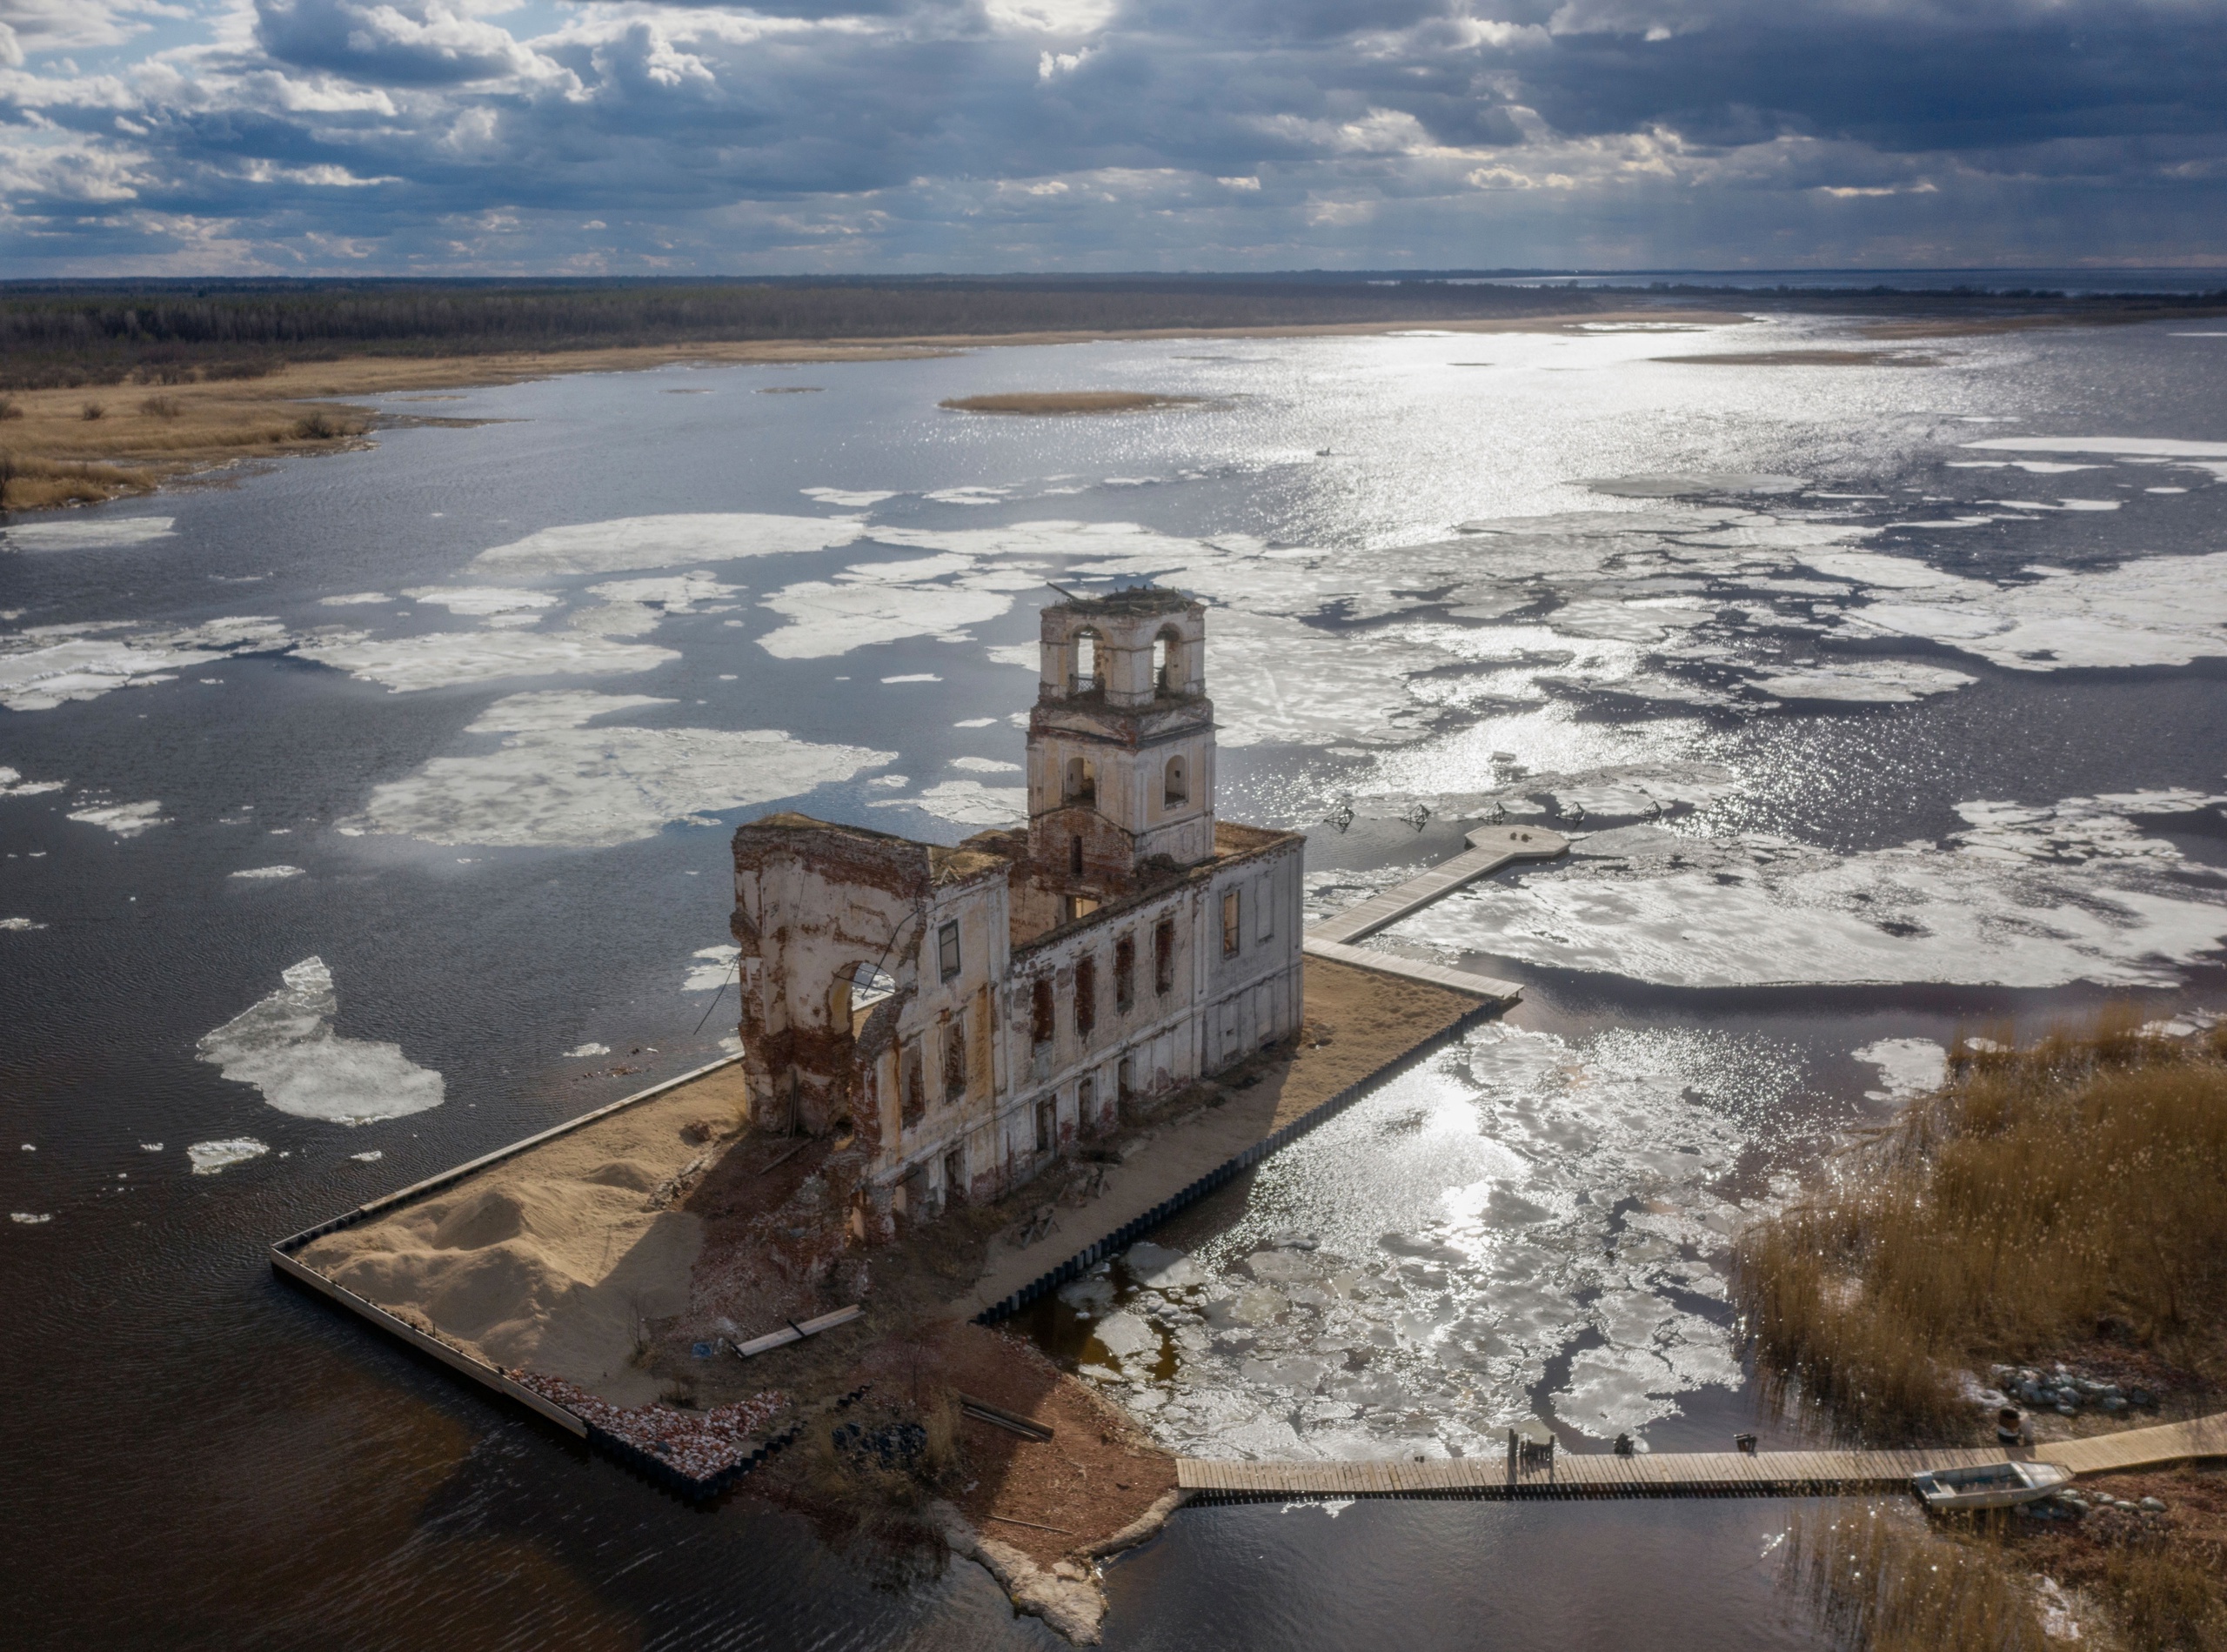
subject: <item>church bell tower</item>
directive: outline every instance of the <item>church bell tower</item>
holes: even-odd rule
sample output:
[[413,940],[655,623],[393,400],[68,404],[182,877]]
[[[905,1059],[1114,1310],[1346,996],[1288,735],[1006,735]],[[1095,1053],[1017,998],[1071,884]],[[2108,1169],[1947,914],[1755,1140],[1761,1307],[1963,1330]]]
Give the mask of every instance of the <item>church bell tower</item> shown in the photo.
[[1205,604],[1177,592],[1147,586],[1063,601],[1042,610],[1040,694],[1031,717],[1028,741],[1029,849],[1040,882],[1062,895],[1070,919],[1132,889],[1148,862],[1177,867],[1198,864],[1214,853],[1213,710],[1204,679]]

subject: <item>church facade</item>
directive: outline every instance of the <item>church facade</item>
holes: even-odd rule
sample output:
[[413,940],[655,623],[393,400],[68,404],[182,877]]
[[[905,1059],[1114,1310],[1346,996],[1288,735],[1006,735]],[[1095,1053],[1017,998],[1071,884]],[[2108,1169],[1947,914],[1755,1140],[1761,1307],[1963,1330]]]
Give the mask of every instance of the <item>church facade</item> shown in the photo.
[[1216,819],[1213,707],[1206,689],[1205,605],[1178,592],[1148,587],[1065,601],[1043,610],[1039,692],[1027,737],[1028,823],[946,847],[783,813],[740,826],[733,844],[745,1069],[752,1120],[761,1128],[851,1138],[860,1180],[859,1222],[870,1241],[958,1200],[996,1197],[1115,1127],[1125,1107],[1183,1087],[1297,1033],[1302,1016],[1302,835]]

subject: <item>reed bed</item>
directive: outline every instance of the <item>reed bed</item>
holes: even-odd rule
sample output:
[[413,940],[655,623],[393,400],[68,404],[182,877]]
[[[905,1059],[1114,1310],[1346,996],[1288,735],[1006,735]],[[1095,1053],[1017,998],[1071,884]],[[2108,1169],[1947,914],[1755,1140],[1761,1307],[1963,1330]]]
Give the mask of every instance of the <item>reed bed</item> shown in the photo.
[[2227,1035],[2196,1043],[2145,1036],[2132,1012],[2111,1011],[2084,1031],[2059,1030],[2022,1049],[1989,1040],[1960,1045],[1943,1088],[1912,1104],[1894,1125],[1840,1158],[1836,1174],[1810,1196],[1749,1229],[1736,1248],[1735,1295],[1763,1368],[1846,1427],[1868,1435],[1938,1438],[1970,1430],[1976,1414],[1958,1395],[1957,1374],[1990,1358],[2017,1361],[2097,1335],[2100,1325],[2206,1375],[2217,1373],[2227,1271]]
[[2047,1644],[2030,1584],[2007,1560],[2000,1548],[1982,1539],[1960,1541],[1930,1531],[1906,1510],[1854,1503],[1832,1503],[1797,1512],[1789,1526],[1782,1582],[1805,1601],[1836,1646],[1870,1652],[2043,1652]]

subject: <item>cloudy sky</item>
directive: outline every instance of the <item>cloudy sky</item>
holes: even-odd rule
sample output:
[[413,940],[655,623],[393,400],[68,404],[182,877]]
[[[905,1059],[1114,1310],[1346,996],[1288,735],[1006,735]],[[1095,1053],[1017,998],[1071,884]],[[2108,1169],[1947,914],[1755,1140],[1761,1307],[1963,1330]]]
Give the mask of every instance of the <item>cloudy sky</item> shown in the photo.
[[642,273],[1580,265],[1616,268],[2227,264],[2227,0],[766,0],[764,6],[552,0],[0,0],[0,274],[421,272]]

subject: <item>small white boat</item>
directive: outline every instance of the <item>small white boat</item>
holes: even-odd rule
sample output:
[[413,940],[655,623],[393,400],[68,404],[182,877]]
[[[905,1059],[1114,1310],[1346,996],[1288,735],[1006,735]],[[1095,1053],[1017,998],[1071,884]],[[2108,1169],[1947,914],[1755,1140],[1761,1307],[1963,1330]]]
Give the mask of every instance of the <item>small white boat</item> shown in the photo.
[[1930,1510],[1943,1511],[2006,1508],[2047,1497],[2072,1481],[2072,1471],[2053,1462],[2024,1461],[2003,1462],[1970,1468],[1921,1472],[1911,1478],[1911,1488]]

